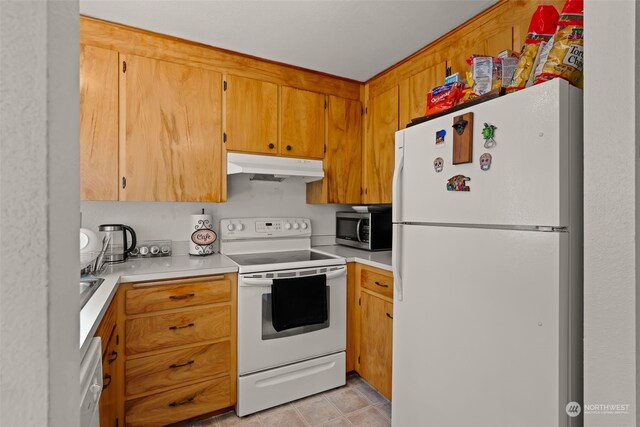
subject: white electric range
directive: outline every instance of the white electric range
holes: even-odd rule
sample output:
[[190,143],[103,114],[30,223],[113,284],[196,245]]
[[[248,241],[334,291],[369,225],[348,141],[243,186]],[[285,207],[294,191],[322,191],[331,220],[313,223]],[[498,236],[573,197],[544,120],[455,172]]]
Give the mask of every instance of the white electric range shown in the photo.
[[[220,229],[221,238],[220,251],[238,265],[238,395],[236,411],[240,417],[345,384],[346,312],[346,267],[344,259],[311,250],[311,221],[305,218],[243,218],[221,220]],[[326,280],[326,320],[276,331],[274,324],[274,306],[272,295],[274,282],[295,284],[297,291],[318,282]]]

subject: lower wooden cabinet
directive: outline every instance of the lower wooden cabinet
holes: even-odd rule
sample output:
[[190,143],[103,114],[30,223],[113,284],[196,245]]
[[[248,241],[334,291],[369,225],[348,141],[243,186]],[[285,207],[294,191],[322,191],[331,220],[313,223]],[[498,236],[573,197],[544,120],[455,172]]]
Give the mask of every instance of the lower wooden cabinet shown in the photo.
[[118,302],[118,328],[120,332],[122,353],[119,357],[118,382],[120,426],[162,426],[183,421],[234,406],[236,401],[236,273],[172,280],[121,284],[116,297]]
[[120,364],[118,360],[119,356],[119,337],[117,332],[114,330],[108,342],[103,358],[102,368],[103,370],[103,389],[99,404],[100,422],[100,427],[115,427],[120,426],[118,410],[120,382],[119,374]]
[[355,282],[357,303],[355,318],[355,340],[356,354],[355,369],[362,378],[387,398],[391,399],[392,377],[393,298],[393,278],[391,272],[361,264],[356,264],[355,271]]

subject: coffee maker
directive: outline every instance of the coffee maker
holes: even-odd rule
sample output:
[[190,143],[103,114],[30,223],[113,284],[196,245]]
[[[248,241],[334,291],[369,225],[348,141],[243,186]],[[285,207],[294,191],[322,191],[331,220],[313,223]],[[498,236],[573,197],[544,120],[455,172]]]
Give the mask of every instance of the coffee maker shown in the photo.
[[[118,263],[126,261],[128,254],[135,248],[137,243],[135,231],[129,226],[122,224],[102,224],[98,229],[109,242],[105,250],[103,261],[107,263]],[[127,231],[131,236],[130,245],[127,237]]]

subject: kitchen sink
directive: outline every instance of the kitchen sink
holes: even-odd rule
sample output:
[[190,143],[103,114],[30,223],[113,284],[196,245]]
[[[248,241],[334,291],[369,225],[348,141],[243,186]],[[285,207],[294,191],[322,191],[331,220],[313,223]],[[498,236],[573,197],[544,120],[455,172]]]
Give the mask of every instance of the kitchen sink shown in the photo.
[[94,277],[81,277],[80,282],[80,294],[81,308],[83,307],[93,294],[104,281],[104,278]]

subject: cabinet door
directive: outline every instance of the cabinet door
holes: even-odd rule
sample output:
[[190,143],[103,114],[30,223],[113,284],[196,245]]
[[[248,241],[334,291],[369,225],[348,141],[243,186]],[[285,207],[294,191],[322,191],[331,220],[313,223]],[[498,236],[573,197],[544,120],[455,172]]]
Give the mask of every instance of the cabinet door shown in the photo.
[[80,164],[81,183],[80,196],[82,200],[118,200],[118,53],[110,50],[81,44],[80,51]]
[[472,54],[495,56],[504,49],[513,49],[513,27],[509,25],[501,28],[489,28],[485,31],[474,31],[463,36],[452,42],[449,52],[450,61],[448,61],[452,73],[460,72],[460,79],[465,78],[465,74],[470,68],[466,61]]
[[355,367],[356,342],[355,335],[356,328],[355,324],[356,304],[356,267],[356,263],[351,262],[347,264],[347,332],[346,355],[346,372],[354,371]]
[[222,79],[219,73],[191,66],[131,55],[121,57],[126,63],[126,71],[121,71],[121,132],[120,167],[122,178],[120,200],[169,201],[220,201],[222,184],[221,105]]
[[281,104],[280,127],[281,132],[280,155],[286,156],[322,159],[324,155],[325,129],[325,95],[313,92],[282,86],[281,91]]
[[361,377],[386,397],[391,399],[392,373],[392,326],[393,304],[366,292],[361,292],[360,347],[359,373]]
[[278,86],[273,83],[230,75],[226,77],[225,93],[226,109],[225,121],[226,145],[227,151],[236,151],[266,154],[277,154],[278,149],[277,145],[278,139],[277,131],[278,109]]
[[424,116],[426,112],[427,98],[427,94],[435,87],[443,84],[446,73],[446,62],[441,62],[422,71],[404,80],[400,84],[400,94],[399,105],[400,127],[404,128],[409,124],[412,119]]
[[101,427],[116,427],[119,425],[118,418],[118,396],[119,380],[118,369],[120,362],[118,359],[118,336],[115,330],[108,343],[106,352],[103,356],[103,389],[99,404],[100,424]]
[[378,95],[371,100],[368,114],[369,130],[365,147],[365,186],[364,203],[391,203],[392,179],[394,168],[394,153],[395,133],[398,129],[398,114],[399,110],[398,99],[398,86],[394,87]]

